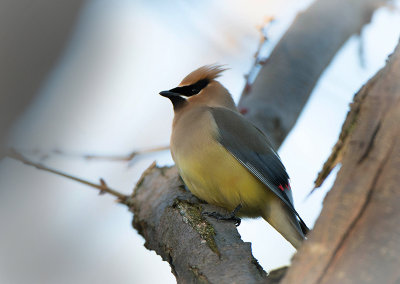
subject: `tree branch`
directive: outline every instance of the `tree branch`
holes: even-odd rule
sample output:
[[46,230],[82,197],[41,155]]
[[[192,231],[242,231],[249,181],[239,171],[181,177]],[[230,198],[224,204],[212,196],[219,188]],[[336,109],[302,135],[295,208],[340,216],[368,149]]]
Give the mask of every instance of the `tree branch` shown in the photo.
[[369,22],[375,9],[388,1],[382,0],[319,0],[314,3],[304,12],[300,13],[269,56],[252,85],[246,85],[239,103],[239,108],[242,113],[268,135],[275,146],[279,147],[288,133],[293,127],[321,74],[329,64],[337,52],[348,39],[354,34],[360,33],[363,26]]
[[[15,151],[8,151],[7,157],[17,160],[32,167],[70,179],[100,190],[100,194],[108,193],[118,198],[119,203],[127,205],[134,214],[133,226],[146,238],[146,247],[155,251],[170,263],[173,272],[179,282],[187,283],[189,279],[193,282],[231,283],[231,279],[237,279],[242,283],[266,283],[266,274],[251,253],[251,244],[242,241],[233,223],[225,222],[218,222],[202,215],[203,210],[211,212],[224,212],[221,208],[200,203],[191,193],[187,191],[178,175],[175,167],[165,168],[157,168],[154,162],[145,172],[139,180],[132,196],[127,196],[109,187],[104,180],[100,178],[100,184],[93,183],[32,161]],[[190,257],[181,257],[184,252],[191,251]]]
[[146,240],[145,247],[154,250],[166,261],[170,263],[172,271],[176,277],[178,283],[232,283],[233,278],[237,283],[266,283],[266,274],[251,253],[251,244],[242,241],[233,222],[220,222],[214,219],[202,215],[203,211],[227,213],[220,208],[202,203],[186,190],[180,178],[175,167],[167,168],[154,168],[149,168],[147,172],[138,183],[132,196],[134,217],[133,225]]

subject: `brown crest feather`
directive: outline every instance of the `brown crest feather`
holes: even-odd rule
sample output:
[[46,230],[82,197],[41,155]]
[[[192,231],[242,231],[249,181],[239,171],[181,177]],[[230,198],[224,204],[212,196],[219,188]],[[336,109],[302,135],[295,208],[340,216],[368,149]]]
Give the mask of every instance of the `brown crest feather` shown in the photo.
[[220,76],[223,71],[227,70],[228,69],[222,67],[222,65],[218,65],[212,64],[214,65],[206,65],[199,68],[193,71],[184,78],[179,85],[180,86],[184,86],[193,84],[203,79],[213,80]]

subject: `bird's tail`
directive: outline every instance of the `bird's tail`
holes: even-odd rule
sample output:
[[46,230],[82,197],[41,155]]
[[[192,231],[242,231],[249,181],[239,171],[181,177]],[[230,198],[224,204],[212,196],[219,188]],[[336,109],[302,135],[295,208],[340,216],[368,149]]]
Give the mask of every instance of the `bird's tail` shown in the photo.
[[287,207],[284,203],[279,200],[275,200],[269,204],[268,208],[265,209],[263,213],[263,218],[272,226],[289,242],[297,249],[301,246],[306,234],[309,230],[303,221],[298,219],[296,215],[290,210]]

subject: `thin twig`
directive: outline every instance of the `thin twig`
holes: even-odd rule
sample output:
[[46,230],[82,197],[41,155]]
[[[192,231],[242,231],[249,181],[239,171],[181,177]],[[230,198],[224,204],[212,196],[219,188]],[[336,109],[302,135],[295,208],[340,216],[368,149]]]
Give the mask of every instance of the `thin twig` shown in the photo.
[[262,27],[260,28],[261,36],[260,40],[259,45],[254,56],[255,59],[253,64],[249,72],[245,77],[246,81],[244,90],[244,94],[248,93],[249,92],[254,81],[256,76],[260,70],[262,65],[266,63],[268,56],[269,55],[263,56],[262,57],[262,52],[265,48],[266,44],[270,43],[269,42],[268,32],[272,24],[275,20],[274,17],[269,17],[267,18],[266,18]]
[[6,156],[19,161],[25,164],[36,168],[40,170],[46,171],[81,183],[100,190],[99,194],[107,193],[117,197],[117,201],[122,204],[129,205],[129,196],[123,194],[109,187],[103,179],[100,179],[100,184],[96,184],[85,180],[57,170],[50,168],[39,163],[34,162],[29,160],[19,153],[14,150],[11,150],[7,152]]
[[130,161],[135,157],[138,155],[156,152],[167,150],[171,147],[168,146],[159,146],[161,147],[150,148],[131,152],[130,154],[126,155],[108,155],[110,156],[104,155],[85,155],[84,158],[90,160],[99,160],[120,161]]
[[26,153],[31,155],[39,156],[41,161],[43,161],[50,157],[52,154],[63,156],[77,158],[82,158],[88,160],[97,160],[118,161],[129,162],[137,156],[139,155],[157,152],[167,150],[171,147],[167,146],[160,146],[158,147],[150,148],[134,151],[128,154],[124,155],[101,155],[91,154],[73,153],[64,151],[59,149],[55,149],[49,152],[44,152],[38,149],[16,149],[16,152],[21,153]]

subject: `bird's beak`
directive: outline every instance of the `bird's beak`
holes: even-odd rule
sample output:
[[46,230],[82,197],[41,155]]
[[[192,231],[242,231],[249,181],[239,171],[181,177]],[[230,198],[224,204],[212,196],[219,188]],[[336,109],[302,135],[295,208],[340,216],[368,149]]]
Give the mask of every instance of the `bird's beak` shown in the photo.
[[159,94],[162,96],[169,98],[173,97],[177,97],[181,95],[180,94],[169,91],[161,91]]

